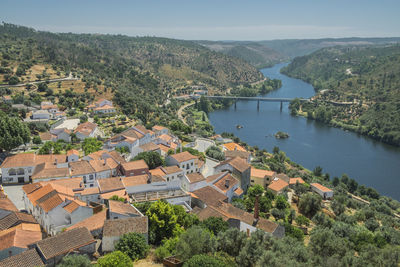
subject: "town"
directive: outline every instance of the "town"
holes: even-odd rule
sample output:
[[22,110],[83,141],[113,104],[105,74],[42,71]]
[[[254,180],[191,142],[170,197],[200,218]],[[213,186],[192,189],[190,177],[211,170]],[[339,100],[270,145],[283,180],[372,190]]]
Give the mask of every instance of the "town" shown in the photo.
[[[242,198],[252,186],[258,185],[275,195],[293,191],[294,186],[306,183],[300,176],[291,178],[284,174],[256,168],[251,166],[253,155],[242,146],[219,135],[208,138],[196,137],[193,142],[185,144],[166,127],[155,125],[150,129],[140,125],[135,125],[106,139],[92,152],[69,148],[64,153],[54,152],[54,146],[44,153],[18,152],[5,158],[1,166],[3,187],[0,200],[1,214],[0,222],[1,228],[0,236],[9,235],[8,242],[3,244],[0,256],[0,266],[16,266],[23,263],[27,266],[52,265],[59,263],[62,257],[72,252],[88,255],[92,258],[115,250],[115,245],[123,234],[134,232],[143,235],[148,243],[149,219],[136,206],[149,202],[163,201],[172,205],[181,206],[185,212],[195,214],[201,221],[213,217],[221,218],[232,227],[244,232],[248,236],[257,229],[279,238],[285,237],[285,228],[276,222],[261,216],[257,200],[252,214],[232,205],[232,201]],[[40,133],[41,146],[45,147],[47,142],[69,144],[75,139],[74,143],[99,142],[96,138],[105,136],[104,131],[94,122],[81,122],[69,118],[52,103],[42,101],[40,110],[33,112],[32,119],[41,122],[57,119],[48,132]],[[109,117],[115,115],[116,109],[111,100],[99,99],[85,108],[89,119],[100,114]],[[310,188],[325,199],[333,198],[333,191],[315,182]],[[203,154],[211,147],[221,151],[224,159],[220,161]]]

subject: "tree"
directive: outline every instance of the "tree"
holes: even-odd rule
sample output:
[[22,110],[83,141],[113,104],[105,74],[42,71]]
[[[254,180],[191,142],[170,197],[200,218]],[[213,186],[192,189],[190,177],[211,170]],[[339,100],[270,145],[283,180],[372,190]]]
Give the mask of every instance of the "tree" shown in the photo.
[[310,220],[306,217],[302,215],[298,215],[300,216],[297,216],[295,220],[298,225],[300,226],[305,225],[305,226],[309,226],[310,222]]
[[290,206],[286,199],[283,195],[278,195],[275,201],[275,207],[278,209],[283,210],[289,207]]
[[88,117],[85,115],[81,115],[80,118],[80,123],[83,123],[88,121]]
[[245,244],[247,239],[247,237],[245,233],[236,228],[229,228],[229,229],[225,231],[218,234],[216,244],[217,242],[217,247],[218,251],[222,251],[230,255],[231,256],[235,257],[239,255],[239,253]]
[[143,159],[149,167],[149,169],[153,169],[164,164],[164,162],[160,154],[156,152],[152,151],[148,151],[150,152],[143,152],[139,153],[136,157],[133,158],[133,161],[137,160],[141,160]]
[[299,202],[298,207],[300,212],[309,218],[313,217],[321,208],[321,198],[318,194],[309,193],[302,195],[302,196]]
[[198,254],[205,254],[213,251],[213,249],[215,246],[215,239],[211,237],[211,233],[198,226],[193,226],[185,232],[180,235],[179,240],[176,246],[176,250],[181,259],[187,260]]
[[257,262],[264,251],[270,249],[271,243],[271,237],[267,235],[264,231],[258,229],[252,233],[250,238],[246,242],[245,246],[241,250],[236,260],[239,266],[248,267],[252,267]]
[[314,168],[313,173],[314,175],[319,177],[322,176],[322,167],[318,166]]
[[90,259],[85,255],[70,255],[63,257],[63,258],[60,264],[57,265],[57,267],[88,267],[92,266]]
[[229,226],[229,224],[220,217],[210,217],[202,221],[200,225],[211,232],[216,236],[221,232],[223,232],[227,230]]
[[327,228],[323,228],[315,227],[311,233],[310,243],[310,247],[313,253],[325,258],[330,257],[336,254],[340,256],[344,256],[348,249],[348,245],[345,240],[339,237],[333,233],[333,231]]
[[32,140],[33,143],[36,144],[41,144],[42,142],[41,138],[39,137],[41,136],[34,136]]
[[132,262],[128,256],[122,252],[117,250],[102,257],[98,259],[97,264],[101,267],[132,267]]
[[10,77],[8,81],[9,83],[9,85],[14,85],[18,84],[20,80],[19,79],[17,76],[14,76]]
[[182,206],[178,205],[173,205],[174,214],[177,216],[177,222],[178,224],[186,229],[187,229],[193,226],[193,225],[197,225],[200,223],[199,219],[196,214],[188,213],[185,210]]
[[119,250],[127,255],[134,261],[136,260],[145,258],[149,250],[149,245],[148,247],[147,242],[143,235],[136,233],[131,232],[133,233],[128,233],[123,235],[117,243],[115,247],[118,251]]
[[18,118],[6,115],[4,112],[0,112],[0,149],[2,150],[9,151],[17,147],[30,141],[30,133],[29,129],[26,124],[25,124],[20,120]]
[[174,236],[181,231],[180,226],[177,222],[178,217],[175,214],[172,205],[163,201],[158,201],[153,203],[152,203],[146,213],[148,217],[149,221],[149,235],[150,243],[155,244],[159,244],[165,238],[169,238]]
[[199,106],[199,110],[200,110],[206,113],[207,115],[211,110],[211,104],[209,100],[203,96],[201,96],[200,99],[198,106]]
[[103,146],[102,142],[98,140],[95,138],[85,138],[82,144],[82,149],[85,153],[85,155],[87,155],[97,151],[101,150],[102,146]]
[[199,254],[201,255],[196,255],[185,262],[183,266],[186,267],[197,267],[201,266],[210,267],[227,267],[229,266],[220,259],[213,256],[208,255],[204,254]]

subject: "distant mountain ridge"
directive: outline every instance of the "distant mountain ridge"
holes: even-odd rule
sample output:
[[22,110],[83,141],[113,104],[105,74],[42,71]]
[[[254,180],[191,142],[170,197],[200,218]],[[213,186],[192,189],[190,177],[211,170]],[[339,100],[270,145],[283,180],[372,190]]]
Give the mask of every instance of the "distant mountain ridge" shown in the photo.
[[364,38],[352,37],[350,38],[334,38],[312,39],[289,39],[260,41],[195,41],[198,43],[212,50],[244,60],[256,67],[259,68],[267,67],[280,62],[288,61],[296,57],[306,55],[326,47],[343,46],[374,45],[400,43],[400,37],[376,38]]

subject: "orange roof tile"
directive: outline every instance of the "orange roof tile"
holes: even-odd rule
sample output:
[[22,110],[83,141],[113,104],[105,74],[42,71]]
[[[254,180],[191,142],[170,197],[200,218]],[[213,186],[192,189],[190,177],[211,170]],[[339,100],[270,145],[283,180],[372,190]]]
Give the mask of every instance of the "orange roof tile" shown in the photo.
[[300,177],[296,177],[294,178],[290,178],[289,183],[290,184],[296,184],[298,182],[299,184],[303,184],[306,182]]
[[124,199],[129,200],[129,197],[125,189],[121,189],[121,190],[114,191],[106,193],[102,193],[101,196],[104,199],[109,199],[115,195],[121,198],[126,198]]
[[53,194],[49,197],[46,196],[42,197],[43,201],[42,202],[40,198],[38,201],[39,203],[38,205],[46,212],[48,212],[60,205],[62,202],[63,204],[63,199],[61,198],[59,194],[55,193],[56,194]]
[[35,191],[34,191],[30,194],[26,195],[28,196],[28,198],[33,205],[34,206],[36,206],[38,200],[42,198],[44,196],[48,194],[53,191],[54,191],[54,188],[49,184],[48,184],[44,186]]
[[276,174],[274,171],[265,170],[259,169],[252,167],[251,168],[251,176],[253,177],[264,178],[265,176],[272,177],[273,177],[275,173]]
[[148,183],[149,177],[148,175],[137,175],[139,176],[134,176],[124,177],[122,178],[122,182],[125,187],[129,187],[146,184]]
[[72,213],[73,212],[81,206],[76,202],[75,201],[71,201],[69,204],[63,207],[68,213]]
[[247,151],[244,147],[240,146],[240,145],[233,142],[229,143],[226,143],[222,145],[228,150],[232,151],[236,150],[243,151]]
[[224,192],[226,192],[230,189],[237,184],[238,184],[238,180],[237,180],[230,174],[228,174],[213,184],[217,187],[217,188]]
[[105,219],[106,221],[107,213],[107,209],[103,209],[103,210],[84,220],[79,222],[68,228],[65,230],[71,230],[76,228],[85,227],[90,231],[97,230],[103,228],[104,224]]
[[179,153],[170,155],[170,157],[174,158],[177,162],[181,163],[182,162],[188,161],[193,159],[197,159],[199,158],[195,156],[186,151]]
[[288,183],[280,179],[276,179],[275,181],[274,179],[268,187],[268,189],[270,189],[276,192],[279,192],[287,187],[288,187]]
[[151,170],[148,171],[153,175],[165,176],[163,175],[167,174],[159,167]]
[[150,169],[144,160],[137,160],[135,161],[131,161],[126,163],[122,163],[121,165],[124,170],[128,171],[132,170],[145,169]]
[[74,155],[78,155],[79,157],[79,151],[74,149],[69,150],[67,152],[67,156]]
[[313,183],[310,185],[315,187],[323,192],[332,192],[332,190],[318,183]]

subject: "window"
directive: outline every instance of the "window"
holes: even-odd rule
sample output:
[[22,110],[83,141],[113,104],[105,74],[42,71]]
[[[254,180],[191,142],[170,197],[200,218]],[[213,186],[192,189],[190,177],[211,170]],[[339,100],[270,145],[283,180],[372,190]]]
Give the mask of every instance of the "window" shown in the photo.
[[254,183],[254,180],[251,180],[252,183]]
[[171,176],[172,181],[174,178],[174,176]]
[[91,173],[89,176],[90,181],[91,180],[93,180],[93,175]]
[[11,170],[10,168],[8,172],[10,176],[16,175],[16,170],[12,168]]
[[191,166],[193,166],[193,162],[192,161]]
[[186,167],[186,169],[189,169],[189,164],[187,164]]
[[19,168],[17,171],[17,174],[20,175],[24,175],[25,173],[23,168]]
[[167,181],[169,181],[169,178],[167,176]]
[[32,168],[29,168],[28,171],[28,173],[31,173],[32,172]]
[[93,184],[90,184],[90,187],[93,187]]

